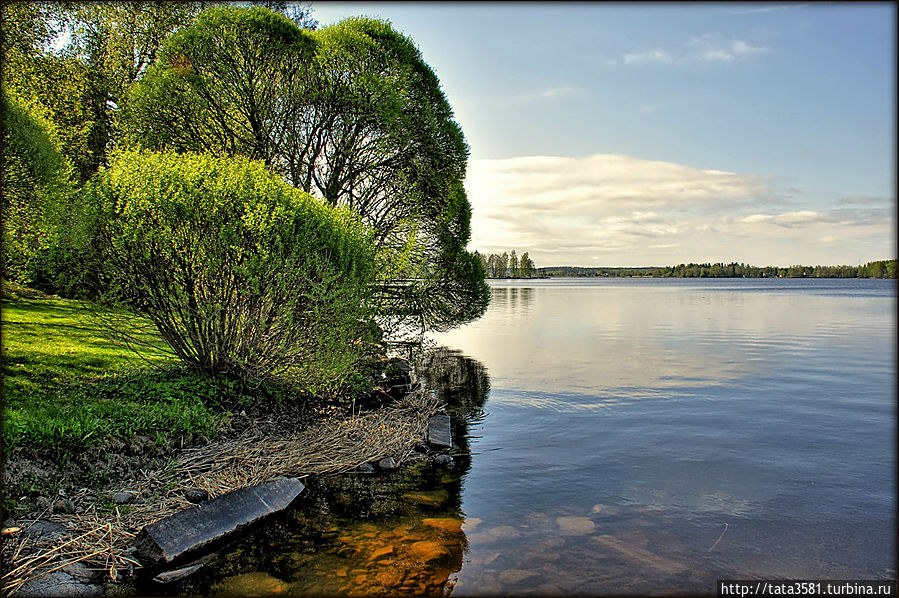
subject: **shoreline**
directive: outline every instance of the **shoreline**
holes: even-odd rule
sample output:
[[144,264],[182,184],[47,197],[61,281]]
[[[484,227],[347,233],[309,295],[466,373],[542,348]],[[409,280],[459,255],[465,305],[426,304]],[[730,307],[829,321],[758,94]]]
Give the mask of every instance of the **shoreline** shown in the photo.
[[[28,595],[57,595],[40,587],[42,578],[55,585],[73,583],[88,595],[105,595],[107,584],[119,585],[145,566],[132,555],[133,539],[141,528],[194,505],[188,494],[198,492],[207,499],[283,476],[303,478],[320,475],[377,471],[373,463],[391,456],[394,469],[426,457],[414,449],[427,438],[428,419],[442,408],[436,398],[412,378],[404,396],[371,409],[347,413],[334,406],[310,420],[276,421],[270,412],[235,416],[219,440],[163,450],[147,439],[134,441],[125,450],[99,469],[102,476],[121,475],[101,489],[84,487],[61,489],[60,496],[42,502],[42,506],[11,520],[4,515],[2,595]],[[40,468],[34,454],[18,449],[3,460],[4,478],[10,469]],[[98,460],[104,449],[91,449],[83,458]]]

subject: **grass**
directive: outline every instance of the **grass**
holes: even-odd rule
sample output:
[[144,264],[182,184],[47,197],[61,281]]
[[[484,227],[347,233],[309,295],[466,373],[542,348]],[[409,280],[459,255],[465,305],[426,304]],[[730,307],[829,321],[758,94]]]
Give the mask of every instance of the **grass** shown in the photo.
[[[161,352],[151,352],[142,359],[125,347],[104,336],[92,314],[97,308],[88,309],[79,301],[6,292],[2,305],[2,434],[6,451],[23,444],[61,454],[70,449],[92,446],[114,438],[125,440],[136,435],[147,435],[158,440],[185,435],[210,435],[224,418],[223,406],[241,402],[233,382],[177,370],[177,362]],[[169,366],[165,371],[155,366]]]

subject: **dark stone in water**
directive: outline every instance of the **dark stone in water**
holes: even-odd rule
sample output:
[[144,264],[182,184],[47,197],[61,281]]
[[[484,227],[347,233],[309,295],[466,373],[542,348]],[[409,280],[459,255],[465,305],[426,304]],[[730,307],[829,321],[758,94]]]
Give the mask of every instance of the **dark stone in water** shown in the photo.
[[361,473],[372,473],[375,471],[375,467],[370,463],[363,463],[356,468],[357,471]]
[[438,414],[429,418],[428,423],[428,442],[433,446],[437,448],[452,448],[452,440],[450,424],[450,415]]
[[129,492],[117,492],[113,497],[113,502],[118,505],[123,505],[131,503],[134,499],[135,495]]
[[440,466],[445,467],[451,468],[454,464],[453,456],[442,454],[436,456],[434,460],[435,463]]
[[209,500],[209,494],[207,491],[194,487],[185,490],[184,494],[186,499],[191,503],[198,504]]
[[394,470],[399,466],[393,457],[386,457],[378,461],[378,465],[380,469],[387,470]]
[[182,556],[208,547],[217,541],[226,537],[267,516],[286,509],[306,487],[296,478],[279,478],[270,482],[237,490],[203,503],[194,508],[189,508],[153,524],[145,526],[139,533],[135,540],[138,555],[141,559],[154,563],[168,563]]

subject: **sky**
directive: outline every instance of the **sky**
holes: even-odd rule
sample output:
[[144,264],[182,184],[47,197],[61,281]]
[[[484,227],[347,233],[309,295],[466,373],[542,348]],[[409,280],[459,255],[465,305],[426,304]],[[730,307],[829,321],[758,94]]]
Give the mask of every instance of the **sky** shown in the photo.
[[473,210],[471,250],[489,253],[526,250],[537,265],[624,266],[674,265],[691,262],[742,262],[755,265],[854,264],[897,257],[896,3],[436,3],[311,2],[312,13],[322,27],[356,14],[382,18],[413,39],[437,75],[471,149],[465,185]]

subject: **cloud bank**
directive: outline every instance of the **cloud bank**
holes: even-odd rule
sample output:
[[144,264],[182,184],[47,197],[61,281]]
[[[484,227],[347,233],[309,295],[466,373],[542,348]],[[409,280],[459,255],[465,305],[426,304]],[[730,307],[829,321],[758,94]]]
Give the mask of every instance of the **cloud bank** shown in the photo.
[[883,259],[894,254],[895,220],[887,209],[872,208],[867,202],[835,204],[832,209],[798,209],[781,201],[767,177],[694,167],[615,154],[600,154],[584,157],[535,156],[471,161],[466,186],[473,208],[471,248],[486,252],[509,250],[528,251],[538,265],[599,265],[620,266],[665,265],[691,261],[741,261],[759,264],[786,265],[794,263],[854,263],[859,259]]

